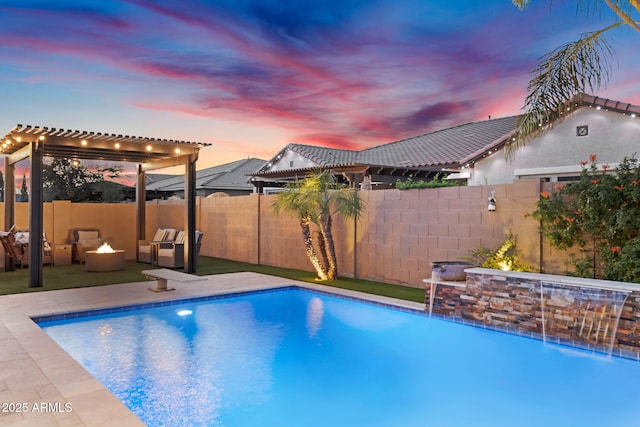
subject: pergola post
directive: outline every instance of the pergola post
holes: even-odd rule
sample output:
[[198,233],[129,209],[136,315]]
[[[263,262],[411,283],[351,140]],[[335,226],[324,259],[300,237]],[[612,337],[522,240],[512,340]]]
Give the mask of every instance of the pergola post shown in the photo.
[[141,240],[145,240],[146,230],[146,183],[145,172],[141,164],[137,164],[136,203],[136,261],[140,263],[139,254],[139,243]]
[[30,169],[30,181],[31,185],[29,199],[29,287],[43,287],[43,177],[43,152],[40,141],[31,142]]
[[196,198],[195,193],[196,167],[197,155],[186,156],[185,167],[185,193],[184,197],[185,215],[185,225],[186,237],[184,247],[184,269],[186,273],[195,273],[196,269],[196,247],[195,243],[196,213]]
[[[15,219],[15,165],[9,161],[9,158],[4,158],[4,165],[5,176],[4,181],[4,230],[7,231],[14,225]],[[4,267],[4,271],[15,271],[15,260],[7,253],[5,253]]]

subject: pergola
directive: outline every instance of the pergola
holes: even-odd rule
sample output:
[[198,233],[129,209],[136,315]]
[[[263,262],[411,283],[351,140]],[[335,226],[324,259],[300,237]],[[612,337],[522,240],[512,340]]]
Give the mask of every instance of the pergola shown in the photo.
[[[195,272],[195,228],[196,222],[195,193],[196,163],[200,148],[211,144],[94,132],[51,128],[18,124],[0,140],[0,156],[5,157],[5,209],[4,222],[6,231],[15,223],[15,164],[26,158],[30,159],[29,165],[31,185],[29,200],[29,287],[39,287],[43,285],[43,157],[69,158],[127,162],[137,163],[136,204],[136,233],[137,241],[144,239],[145,229],[145,173],[156,169],[184,165],[185,169],[185,272],[190,273]],[[5,260],[5,264],[13,268],[13,261]]]

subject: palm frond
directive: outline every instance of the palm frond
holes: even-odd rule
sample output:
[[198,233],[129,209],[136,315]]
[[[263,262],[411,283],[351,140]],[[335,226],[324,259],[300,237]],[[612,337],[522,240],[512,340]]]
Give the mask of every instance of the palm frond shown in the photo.
[[593,93],[602,86],[607,86],[611,73],[611,63],[615,60],[613,49],[604,36],[605,31],[623,24],[618,23],[598,31],[584,34],[576,41],[566,44],[544,56],[532,73],[533,76],[528,85],[523,114],[518,118],[516,135],[506,144],[506,154],[510,156],[532,139],[547,131],[562,121],[566,115],[566,111],[587,92]]
[[[583,12],[590,16],[600,18],[603,4],[613,11],[623,22],[640,32],[639,22],[633,18],[634,12],[640,12],[640,0],[603,0],[577,0],[577,13]],[[512,4],[516,6],[520,11],[524,10],[530,6],[532,0],[512,0]],[[553,1],[550,0],[548,4],[552,5]]]
[[611,8],[622,21],[624,23],[628,25],[640,33],[640,26],[638,22],[633,19],[632,15],[635,9],[636,12],[640,12],[640,2],[637,0],[618,1],[609,0],[605,0],[606,4]]
[[365,207],[365,203],[360,196],[359,192],[355,188],[344,187],[333,191],[332,198],[335,205],[336,212],[338,212],[346,218],[352,218],[359,219]]
[[531,2],[531,0],[512,0],[512,4],[519,8],[521,10],[523,10],[527,8]]

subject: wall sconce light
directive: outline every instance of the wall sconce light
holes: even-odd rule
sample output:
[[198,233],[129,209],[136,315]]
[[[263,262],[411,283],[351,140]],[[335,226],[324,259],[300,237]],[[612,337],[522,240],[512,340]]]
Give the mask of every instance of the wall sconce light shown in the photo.
[[495,190],[491,190],[491,195],[488,199],[488,211],[490,212],[494,212],[496,209],[496,203],[495,194]]

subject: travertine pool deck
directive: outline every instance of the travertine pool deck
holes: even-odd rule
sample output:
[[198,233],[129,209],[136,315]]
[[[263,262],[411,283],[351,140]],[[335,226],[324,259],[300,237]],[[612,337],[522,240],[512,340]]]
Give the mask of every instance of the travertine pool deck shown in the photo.
[[0,425],[23,426],[114,426],[123,427],[144,425],[139,419],[71,357],[65,352],[32,321],[30,317],[134,304],[148,303],[202,296],[265,289],[294,285],[413,309],[424,310],[424,304],[405,301],[254,273],[233,273],[206,277],[208,281],[189,284],[175,284],[176,291],[158,293],[147,290],[154,281],[0,296],[0,405]]

